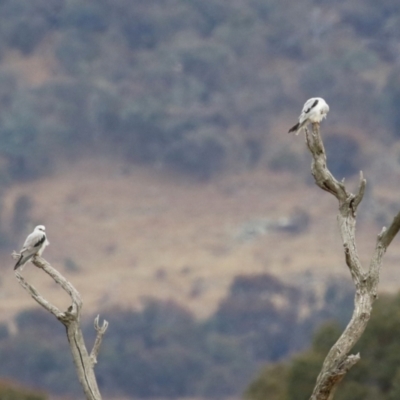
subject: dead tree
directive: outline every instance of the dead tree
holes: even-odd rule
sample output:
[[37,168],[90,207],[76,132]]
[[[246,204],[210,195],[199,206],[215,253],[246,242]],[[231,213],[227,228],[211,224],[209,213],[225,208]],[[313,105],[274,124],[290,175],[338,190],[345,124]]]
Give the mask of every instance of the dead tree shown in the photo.
[[97,334],[92,351],[88,353],[80,326],[80,321],[82,306],[82,301],[79,293],[72,284],[68,281],[44,259],[40,257],[36,257],[31,261],[37,268],[41,269],[46,273],[67,292],[71,299],[71,304],[66,311],[62,312],[54,305],[48,301],[31,285],[22,277],[19,268],[15,272],[16,277],[20,284],[31,296],[35,300],[46,310],[55,316],[66,328],[66,332],[78,378],[83,388],[87,400],[101,400],[101,395],[98,387],[94,370],[103,336],[108,326],[107,320],[100,327],[99,320],[99,316],[95,317],[94,324]]
[[356,289],[353,314],[351,319],[341,336],[330,350],[324,361],[322,368],[319,374],[310,400],[331,400],[338,384],[349,370],[360,358],[360,354],[350,354],[351,350],[363,333],[370,318],[373,303],[377,298],[380,271],[384,255],[388,247],[400,229],[400,212],[396,215],[388,230],[384,227],[378,236],[374,253],[367,270],[362,267],[358,254],[355,239],[356,215],[357,209],[363,198],[366,186],[366,182],[361,171],[358,192],[354,195],[345,188],[344,181],[340,182],[336,180],[327,167],[327,159],[320,132],[320,124],[313,124],[311,133],[306,129],[306,142],[313,159],[311,169],[316,184],[322,189],[335,196],[339,204],[338,222],[344,250],[345,260],[349,270]]

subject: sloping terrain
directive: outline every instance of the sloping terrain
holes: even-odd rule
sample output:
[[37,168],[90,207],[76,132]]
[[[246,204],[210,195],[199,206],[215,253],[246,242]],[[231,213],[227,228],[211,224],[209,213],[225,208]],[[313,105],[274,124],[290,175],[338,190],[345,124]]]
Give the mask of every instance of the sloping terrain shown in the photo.
[[[236,274],[268,271],[294,284],[319,285],[332,274],[347,274],[335,220],[337,202],[314,186],[309,175],[309,158],[302,138],[285,135],[294,122],[306,97],[324,96],[332,108],[323,129],[330,163],[341,176],[352,176],[349,185],[357,188],[357,171],[363,167],[369,183],[366,197],[360,209],[358,244],[363,262],[367,262],[379,230],[400,207],[398,188],[400,173],[397,114],[400,89],[397,58],[397,3],[366,2],[325,4],[313,1],[217,1],[119,2],[20,1],[5,0],[0,4],[2,27],[0,34],[0,187],[2,191],[1,229],[11,228],[15,201],[25,194],[34,204],[28,215],[32,226],[13,240],[17,250],[35,223],[46,223],[51,244],[44,256],[76,284],[90,312],[117,304],[136,308],[145,296],[176,299],[203,317],[212,313]],[[0,319],[7,319],[23,308],[33,306],[31,299],[17,285],[11,270],[12,262],[7,251],[0,254],[3,271],[0,290]],[[389,249],[382,277],[383,289],[397,290],[399,252],[395,244]],[[24,273],[58,302],[67,302],[54,285],[29,265]]]
[[[86,312],[97,312],[116,304],[126,307],[138,307],[143,298],[149,296],[166,299],[174,299],[188,307],[201,317],[209,315],[215,308],[236,275],[269,272],[295,284],[319,285],[332,275],[347,274],[336,224],[336,201],[313,185],[306,185],[300,175],[282,173],[271,173],[261,168],[249,172],[221,176],[207,183],[195,183],[160,171],[136,167],[126,167],[112,160],[98,157],[79,162],[74,166],[33,182],[11,186],[5,195],[4,219],[10,215],[15,199],[22,194],[28,195],[33,202],[32,221],[46,224],[50,245],[43,255],[74,283],[83,296]],[[1,320],[7,319],[23,308],[35,306],[32,301],[15,280],[9,255],[1,254],[1,262],[3,266],[0,308]],[[39,271],[30,264],[24,268],[24,275],[57,304],[66,306],[66,296]],[[364,217],[360,220],[358,241],[363,262],[367,261],[380,228],[374,221]],[[394,244],[389,251],[382,277],[382,288],[397,289],[400,248]],[[280,224],[293,214],[296,208],[309,213],[309,223],[303,232],[297,233],[280,228]],[[360,208],[360,213],[368,212],[368,205]],[[19,248],[25,237],[21,237],[15,248]]]

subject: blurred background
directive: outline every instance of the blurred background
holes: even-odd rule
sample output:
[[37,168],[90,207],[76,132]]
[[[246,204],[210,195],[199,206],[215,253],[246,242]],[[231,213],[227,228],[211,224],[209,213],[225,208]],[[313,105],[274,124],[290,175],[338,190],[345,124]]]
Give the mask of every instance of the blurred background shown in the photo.
[[[350,317],[353,305],[353,293],[336,224],[336,200],[316,187],[310,173],[311,159],[302,136],[287,135],[308,97],[322,96],[331,107],[322,129],[330,170],[354,192],[362,169],[369,183],[358,214],[358,242],[361,259],[367,267],[379,231],[400,210],[400,2],[392,0],[296,0],[0,0],[0,390],[16,399],[77,399],[82,398],[62,326],[42,310],[15,281],[10,253],[19,249],[36,224],[45,224],[50,244],[43,256],[75,285],[84,299],[84,326],[89,347],[94,342],[93,316],[99,313],[111,322],[96,366],[102,395],[113,400],[140,398],[196,399],[235,398],[286,400],[307,398],[326,350]],[[338,399],[398,399],[400,391],[400,351],[395,343],[400,334],[399,299],[395,296],[400,284],[400,247],[394,242],[387,254],[381,280],[383,303],[364,345],[368,350],[362,371],[346,380]],[[68,297],[29,263],[23,274],[58,307],[68,307]],[[393,336],[392,348],[384,355],[379,337]]]

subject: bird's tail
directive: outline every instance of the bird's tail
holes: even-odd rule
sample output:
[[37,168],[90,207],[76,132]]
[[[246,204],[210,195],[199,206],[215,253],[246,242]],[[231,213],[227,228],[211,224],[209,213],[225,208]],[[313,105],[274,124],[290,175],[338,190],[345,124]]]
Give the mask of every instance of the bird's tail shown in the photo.
[[16,264],[14,268],[14,270],[15,270],[23,264],[22,262],[23,258],[23,255],[21,255]]
[[288,133],[296,132],[297,133],[300,128],[300,124],[299,122],[291,128],[289,129]]

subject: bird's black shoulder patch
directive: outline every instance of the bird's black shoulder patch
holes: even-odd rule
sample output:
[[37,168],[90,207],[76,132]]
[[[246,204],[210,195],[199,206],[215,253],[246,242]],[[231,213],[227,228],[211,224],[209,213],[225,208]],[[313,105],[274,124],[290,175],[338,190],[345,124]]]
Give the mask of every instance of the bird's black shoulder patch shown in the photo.
[[320,100],[316,99],[309,109],[306,110],[305,113],[309,113],[318,103],[319,101]]
[[39,240],[38,241],[34,246],[34,247],[38,247],[42,244],[43,244],[46,239],[46,237],[44,234],[43,237]]

